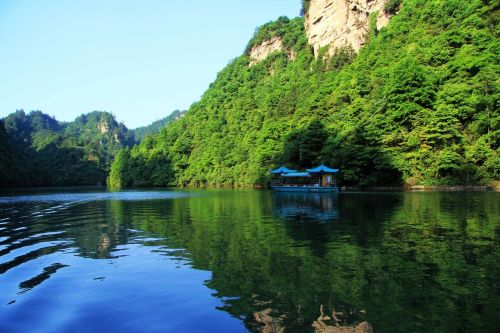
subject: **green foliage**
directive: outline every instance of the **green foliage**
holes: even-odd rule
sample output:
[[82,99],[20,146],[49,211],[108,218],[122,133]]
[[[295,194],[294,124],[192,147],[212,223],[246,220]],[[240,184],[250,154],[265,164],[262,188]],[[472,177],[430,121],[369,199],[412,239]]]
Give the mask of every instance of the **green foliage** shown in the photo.
[[389,14],[393,14],[392,15],[396,14],[400,7],[402,2],[402,0],[389,0],[386,4],[384,8],[384,11]]
[[253,37],[248,44],[245,51],[245,54],[249,54],[251,49],[255,46],[259,45],[265,41],[272,39],[274,37],[280,37],[283,39],[283,43],[284,47],[290,50],[296,45],[298,40],[301,36],[290,30],[304,30],[298,25],[301,25],[300,21],[295,19],[291,20],[283,15],[276,21],[269,22],[256,29],[256,31]]
[[[251,185],[268,181],[268,170],[282,163],[303,167],[322,161],[341,169],[341,180],[345,184],[371,185],[400,184],[487,184],[499,179],[499,146],[500,128],[498,76],[498,21],[495,17],[498,10],[494,2],[449,0],[443,1],[405,0],[402,7],[397,0],[388,2],[388,10],[399,8],[389,25],[380,31],[372,31],[368,42],[355,58],[352,50],[340,49],[330,59],[322,56],[315,59],[307,42],[302,18],[291,19],[281,18],[258,29],[243,55],[237,58],[221,71],[199,102],[195,103],[182,119],[173,123],[154,137],[151,149],[162,150],[162,161],[170,167],[171,182],[180,185]],[[253,46],[275,36],[281,36],[286,50],[274,53],[262,62],[249,66],[248,52]],[[142,142],[136,150],[135,161],[147,161],[148,150]],[[138,163],[129,173],[134,176],[145,164]],[[322,124],[315,131],[307,129],[313,123]]]
[[168,186],[172,178],[171,167],[167,152],[156,140],[153,136],[146,136],[140,145],[135,146],[131,149],[127,148],[121,150],[116,157],[115,161],[112,165],[108,179],[108,185],[113,187],[130,186]]
[[157,134],[163,128],[167,126],[171,122],[180,118],[184,115],[186,111],[174,110],[170,115],[163,118],[154,122],[147,126],[140,127],[133,130],[134,136],[137,143],[140,143],[143,138],[147,135]]
[[14,147],[4,127],[4,123],[1,119],[0,122],[0,188],[5,187],[11,187],[18,184],[23,185],[30,185],[30,174],[26,169],[20,165],[26,165],[26,162]]
[[108,178],[108,185],[116,187],[127,186],[131,185],[132,181],[132,175],[130,175],[128,171],[131,169],[130,162],[130,149],[127,148],[120,150],[115,159],[112,165]]
[[303,169],[312,165],[310,164],[318,164],[321,160],[320,155],[323,148],[328,137],[328,134],[322,122],[316,119],[311,122],[307,127],[294,130],[289,133],[285,141],[283,162],[288,163],[295,168]]
[[[57,186],[105,184],[107,174],[115,155],[124,147],[131,146],[134,142],[133,134],[122,124],[117,123],[113,115],[106,112],[100,112],[96,111],[79,117],[74,121],[69,123],[61,123],[49,116],[39,111],[33,111],[28,114],[19,109],[5,118],[5,132],[0,134],[0,141],[7,141],[0,152],[2,163],[0,170],[0,175],[6,175],[0,185],[4,187],[25,186]],[[2,123],[0,131],[4,128]]]

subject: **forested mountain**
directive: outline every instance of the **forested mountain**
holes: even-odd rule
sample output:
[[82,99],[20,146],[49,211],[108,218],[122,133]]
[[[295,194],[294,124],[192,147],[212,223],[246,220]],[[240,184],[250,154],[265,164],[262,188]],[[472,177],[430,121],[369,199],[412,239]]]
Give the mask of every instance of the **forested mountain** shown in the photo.
[[184,115],[186,111],[175,110],[169,115],[152,123],[149,125],[137,128],[133,130],[135,139],[138,144],[146,135],[156,134],[160,132],[160,130],[166,126],[173,121],[179,119]]
[[[121,151],[112,167],[109,182],[113,185],[145,185],[188,184],[249,185],[267,182],[269,169],[284,163],[291,167],[303,167],[322,162],[341,169],[342,184],[375,185],[404,184],[487,184],[499,179],[500,168],[499,147],[500,130],[499,123],[499,5],[498,1],[478,0],[391,0],[386,2],[383,15],[393,15],[385,27],[377,28],[377,13],[371,13],[367,38],[358,54],[350,47],[338,48],[331,54],[328,48],[313,49],[308,42],[303,18],[288,19],[283,17],[259,28],[244,54],[235,59],[221,71],[200,100],[189,109],[185,116],[133,148]],[[252,55],[253,49],[267,45],[275,50],[263,59]]]
[[30,177],[29,172],[23,167],[26,163],[15,149],[12,144],[6,131],[5,132],[4,122],[0,119],[0,188],[5,187],[29,185],[24,181]]
[[97,111],[78,117],[75,121],[67,123],[59,122],[55,119],[39,111],[33,111],[28,114],[20,110],[6,117],[0,125],[1,160],[0,164],[1,186],[46,186],[91,185],[104,184],[112,161],[119,150],[134,143],[133,133],[126,128],[123,124],[119,124],[110,113]]

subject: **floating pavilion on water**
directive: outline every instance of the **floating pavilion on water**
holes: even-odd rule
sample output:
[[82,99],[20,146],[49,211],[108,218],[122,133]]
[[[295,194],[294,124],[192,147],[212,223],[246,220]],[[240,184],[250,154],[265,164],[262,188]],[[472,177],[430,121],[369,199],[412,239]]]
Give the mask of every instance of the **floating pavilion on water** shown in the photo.
[[285,192],[337,192],[338,188],[335,175],[339,172],[339,169],[334,169],[322,164],[317,167],[303,171],[292,170],[283,166],[269,172],[278,178],[271,181],[271,188],[276,191]]

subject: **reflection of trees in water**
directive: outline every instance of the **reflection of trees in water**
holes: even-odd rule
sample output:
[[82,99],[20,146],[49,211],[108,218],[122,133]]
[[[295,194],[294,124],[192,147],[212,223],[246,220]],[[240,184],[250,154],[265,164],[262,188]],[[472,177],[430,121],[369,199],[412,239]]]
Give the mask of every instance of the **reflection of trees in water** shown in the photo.
[[74,207],[71,214],[79,217],[79,222],[77,226],[73,226],[67,230],[68,235],[73,238],[79,250],[81,256],[98,259],[114,258],[117,245],[124,244],[135,241],[136,234],[132,229],[156,232],[159,234],[165,234],[165,231],[157,228],[161,223],[162,219],[171,215],[172,200],[119,201],[110,200],[104,203],[100,202],[91,202],[85,205]]
[[273,193],[272,198],[273,212],[275,216],[285,222],[285,228],[294,241],[302,243],[306,245],[318,256],[323,256],[327,251],[326,246],[330,241],[329,223],[335,223],[339,216],[338,203],[338,195],[325,193],[326,194],[314,193]]
[[[389,331],[396,325],[403,331],[414,330],[427,330],[439,332],[454,331],[498,331],[498,321],[494,319],[500,304],[498,294],[494,289],[499,277],[494,265],[499,260],[498,242],[495,236],[500,228],[498,215],[499,202],[495,196],[487,193],[417,193],[405,195],[402,203],[384,226],[383,242],[379,250],[382,262],[366,270],[371,279],[370,288],[366,289],[365,296],[367,308],[381,308],[386,309],[378,314],[382,329]],[[402,321],[398,318],[411,318],[411,321]]]
[[292,220],[315,220],[321,222],[328,222],[338,217],[338,209],[337,207],[338,195],[330,193],[298,193],[276,192],[272,194],[273,208],[276,216],[280,218]]
[[[376,331],[496,331],[499,300],[495,287],[499,279],[494,267],[499,258],[497,237],[499,229],[498,202],[494,195],[477,193],[468,195],[431,193],[363,194],[342,193],[329,203],[322,197],[276,197],[266,192],[233,192],[221,191],[207,196],[165,201],[131,202],[109,202],[102,219],[108,221],[106,227],[86,226],[85,237],[76,238],[88,256],[93,253],[112,256],[115,245],[131,241],[127,229],[137,229],[162,237],[167,248],[184,248],[194,267],[213,271],[212,279],[206,283],[225,304],[219,308],[245,320],[247,327],[253,331],[286,328],[286,332],[313,331],[312,325],[331,327],[356,327],[364,321],[371,323]],[[282,214],[289,205],[306,211],[301,216]],[[317,218],[317,214],[332,213],[331,218]],[[334,320],[333,313],[337,314],[338,322]]]
[[68,224],[68,228],[66,231],[69,237],[73,239],[81,256],[96,259],[102,259],[113,258],[113,252],[118,244],[127,244],[129,236],[125,222],[120,216],[115,216],[109,208],[112,202],[105,203],[96,201],[76,206],[71,209],[71,215],[77,217],[75,223]]

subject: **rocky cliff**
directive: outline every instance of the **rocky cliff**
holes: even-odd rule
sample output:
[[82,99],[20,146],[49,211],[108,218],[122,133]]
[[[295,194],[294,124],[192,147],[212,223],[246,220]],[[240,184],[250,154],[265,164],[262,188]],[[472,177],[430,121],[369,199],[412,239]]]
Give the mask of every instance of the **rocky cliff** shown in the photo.
[[320,49],[326,46],[330,55],[338,48],[348,46],[357,51],[365,44],[369,29],[369,17],[371,13],[378,12],[377,19],[377,28],[380,29],[388,23],[390,16],[383,10],[388,0],[311,0],[305,18],[305,27],[309,42],[313,46],[316,57]]
[[250,66],[255,64],[267,58],[268,55],[274,52],[280,51],[284,49],[283,45],[282,38],[278,36],[274,37],[259,44],[251,48],[249,55],[250,59]]

